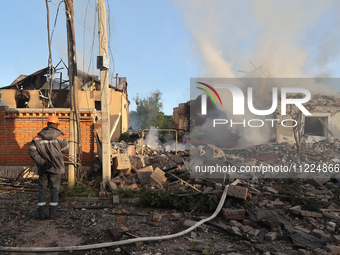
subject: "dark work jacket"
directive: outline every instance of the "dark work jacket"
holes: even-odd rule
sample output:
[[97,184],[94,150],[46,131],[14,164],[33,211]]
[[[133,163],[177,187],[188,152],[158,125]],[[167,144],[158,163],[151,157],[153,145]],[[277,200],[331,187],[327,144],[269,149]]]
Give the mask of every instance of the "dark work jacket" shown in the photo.
[[39,175],[43,173],[41,166],[48,162],[53,166],[45,170],[48,172],[57,174],[61,174],[65,173],[65,167],[63,157],[63,153],[68,153],[69,145],[64,134],[59,130],[55,128],[50,127],[46,127],[39,132],[38,135],[33,138],[29,151],[30,156],[37,164],[39,172]]

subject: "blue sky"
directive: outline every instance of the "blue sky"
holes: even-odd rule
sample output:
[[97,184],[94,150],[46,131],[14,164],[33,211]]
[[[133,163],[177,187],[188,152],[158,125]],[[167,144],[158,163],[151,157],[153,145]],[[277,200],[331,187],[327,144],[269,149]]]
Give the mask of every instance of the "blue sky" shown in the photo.
[[[242,73],[236,71],[240,69],[247,71],[253,70],[247,59],[251,59],[257,65],[264,64],[277,77],[311,77],[316,76],[339,77],[339,31],[340,23],[337,14],[340,8],[339,2],[329,0],[319,1],[291,1],[239,0],[241,1],[221,0],[204,1],[200,0],[157,0],[125,1],[109,0],[107,6],[110,11],[110,46],[113,56],[111,60],[111,72],[127,77],[129,98],[131,102],[130,110],[136,109],[133,99],[136,95],[145,96],[157,89],[162,92],[164,109],[165,114],[171,114],[174,107],[190,99],[189,92],[190,78],[199,77],[241,77]],[[8,85],[21,74],[30,74],[47,66],[48,60],[47,30],[46,23],[46,6],[44,0],[12,0],[3,2],[0,11],[0,27],[2,56],[0,60],[1,79],[0,87]],[[95,0],[74,0],[75,12],[75,21],[78,68],[88,70],[94,74],[98,74],[95,65],[95,60],[98,53],[98,38],[97,33],[93,38],[94,26],[98,24],[95,14]],[[64,7],[62,3],[60,10],[52,42],[53,64],[57,64],[61,58],[67,63],[66,31]],[[51,29],[53,25],[56,11],[59,1],[55,1],[56,5],[49,2]],[[92,56],[91,51],[93,39],[95,43]],[[84,29],[85,15],[86,24]]]

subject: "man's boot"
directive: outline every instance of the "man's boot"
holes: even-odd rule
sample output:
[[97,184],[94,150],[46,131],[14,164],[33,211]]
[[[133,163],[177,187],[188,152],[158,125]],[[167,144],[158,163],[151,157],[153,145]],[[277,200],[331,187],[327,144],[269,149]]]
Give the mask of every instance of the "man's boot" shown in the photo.
[[57,202],[51,202],[49,206],[49,215],[48,219],[55,219],[56,217],[57,212],[58,204]]
[[37,215],[36,219],[39,220],[44,220],[46,215],[46,206],[44,205],[40,206],[38,206],[37,209]]

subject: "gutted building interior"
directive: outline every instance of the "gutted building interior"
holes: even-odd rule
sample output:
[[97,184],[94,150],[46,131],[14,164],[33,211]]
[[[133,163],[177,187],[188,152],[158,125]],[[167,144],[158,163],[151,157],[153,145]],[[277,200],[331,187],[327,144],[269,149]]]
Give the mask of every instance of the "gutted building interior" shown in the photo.
[[[47,80],[48,68],[45,68],[29,75],[21,75],[16,79],[10,85],[0,88],[2,93],[2,101],[11,108],[28,108],[40,111],[47,108],[70,108],[70,90],[68,81],[62,80],[62,73],[56,72],[52,84]],[[112,141],[118,140],[119,136],[128,129],[128,121],[129,103],[127,91],[127,81],[126,77],[117,77],[115,86],[109,85],[110,114],[111,128],[121,112],[121,116],[115,132],[112,137]],[[91,75],[78,70],[78,105],[79,109],[93,110],[97,122],[100,121],[101,101],[100,81],[97,76]]]
[[[0,176],[16,176],[18,173],[18,166],[27,166],[34,165],[33,161],[29,156],[28,151],[32,139],[40,130],[46,126],[46,121],[48,117],[54,115],[58,117],[60,123],[59,127],[69,141],[70,115],[70,91],[68,81],[64,81],[61,74],[55,73],[55,77],[51,86],[46,77],[48,77],[48,67],[29,75],[21,75],[11,84],[1,88],[0,113]],[[78,71],[78,114],[81,142],[82,166],[89,167],[93,159],[97,153],[97,146],[94,134],[101,126],[101,99],[100,82],[96,76],[91,75]],[[117,123],[115,130],[112,134],[111,141],[117,141],[121,134],[125,132],[128,128],[128,120],[129,104],[127,92],[127,82],[126,78],[116,76],[116,86],[109,86],[109,101],[110,123],[111,128]]]

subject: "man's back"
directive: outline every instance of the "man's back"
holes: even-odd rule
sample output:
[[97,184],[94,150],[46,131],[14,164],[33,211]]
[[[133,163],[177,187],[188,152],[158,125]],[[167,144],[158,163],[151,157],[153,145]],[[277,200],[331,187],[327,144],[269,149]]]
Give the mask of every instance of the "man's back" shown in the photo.
[[56,128],[50,127],[46,127],[38,133],[38,134],[33,140],[29,151],[30,155],[34,161],[42,167],[46,162],[49,166],[49,169],[45,169],[49,172],[58,174],[62,174],[65,172],[65,168],[63,158],[63,153],[67,153],[69,146],[66,139],[64,135],[61,131]]

